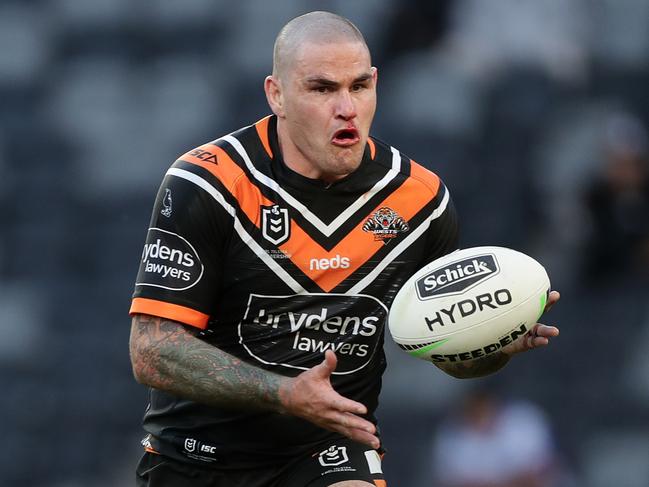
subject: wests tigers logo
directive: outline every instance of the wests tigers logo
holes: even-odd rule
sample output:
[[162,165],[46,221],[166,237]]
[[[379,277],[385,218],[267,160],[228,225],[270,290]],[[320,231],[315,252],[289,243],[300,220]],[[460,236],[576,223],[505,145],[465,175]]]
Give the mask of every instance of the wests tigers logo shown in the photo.
[[380,207],[362,226],[363,231],[374,233],[374,241],[381,241],[385,244],[389,243],[390,239],[397,237],[398,233],[408,231],[409,227],[408,223],[392,209],[388,207]]

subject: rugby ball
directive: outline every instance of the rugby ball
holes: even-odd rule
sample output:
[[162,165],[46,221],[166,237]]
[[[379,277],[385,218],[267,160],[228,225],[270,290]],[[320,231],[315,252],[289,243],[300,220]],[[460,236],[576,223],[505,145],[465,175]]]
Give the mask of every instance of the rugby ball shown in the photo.
[[543,313],[550,288],[549,278],[543,266],[532,258],[520,252],[503,247],[485,246],[458,250],[428,264],[413,275],[399,290],[389,310],[388,325],[392,338],[400,348],[415,357],[441,365],[448,362],[459,362],[472,360],[492,354],[529,331]]

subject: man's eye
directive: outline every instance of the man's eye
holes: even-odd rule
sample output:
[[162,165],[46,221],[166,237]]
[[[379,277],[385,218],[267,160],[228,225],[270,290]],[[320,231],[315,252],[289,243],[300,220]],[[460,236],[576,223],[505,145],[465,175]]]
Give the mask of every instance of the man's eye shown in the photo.
[[356,92],[361,91],[365,88],[365,85],[363,84],[356,84],[352,86],[352,91]]
[[319,93],[327,93],[331,92],[331,87],[325,86],[320,86],[315,88],[315,90]]

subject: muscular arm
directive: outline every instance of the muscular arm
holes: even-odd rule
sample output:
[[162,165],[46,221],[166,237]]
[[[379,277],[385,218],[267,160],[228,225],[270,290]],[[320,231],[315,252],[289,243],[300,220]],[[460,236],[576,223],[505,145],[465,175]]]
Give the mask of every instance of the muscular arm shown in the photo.
[[217,406],[281,410],[280,389],[289,379],[252,366],[200,340],[188,329],[180,323],[158,317],[139,314],[133,317],[130,340],[130,354],[135,378],[141,383],[205,404]]
[[503,352],[497,352],[493,354],[469,361],[463,362],[452,362],[440,364],[435,364],[441,369],[453,377],[462,379],[467,378],[473,378],[482,377],[493,373],[504,367],[510,359],[510,355]]

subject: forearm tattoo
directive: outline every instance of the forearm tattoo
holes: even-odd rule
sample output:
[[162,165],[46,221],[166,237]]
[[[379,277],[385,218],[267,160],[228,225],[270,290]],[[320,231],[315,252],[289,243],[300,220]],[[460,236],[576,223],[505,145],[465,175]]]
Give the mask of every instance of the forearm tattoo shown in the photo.
[[441,364],[436,364],[447,373],[457,378],[473,378],[482,377],[493,373],[501,369],[509,360],[510,356],[502,352],[497,352],[493,354],[469,361],[463,362],[453,362]]
[[181,324],[177,322],[147,315],[136,315],[133,319],[130,342],[130,351],[133,368],[136,377],[139,381],[151,386],[204,404],[229,407],[244,407],[248,409],[280,409],[279,390],[283,377],[250,365],[200,340]]

